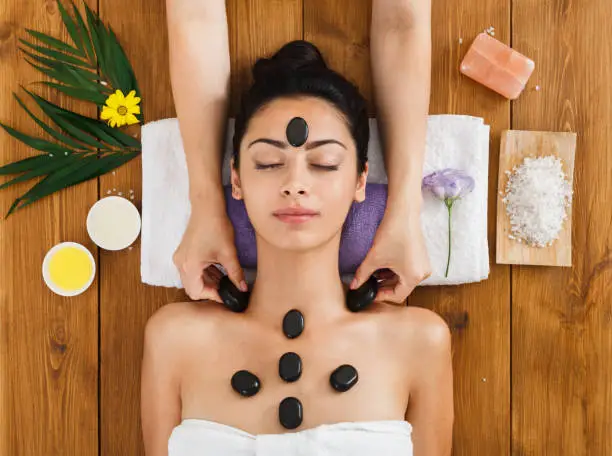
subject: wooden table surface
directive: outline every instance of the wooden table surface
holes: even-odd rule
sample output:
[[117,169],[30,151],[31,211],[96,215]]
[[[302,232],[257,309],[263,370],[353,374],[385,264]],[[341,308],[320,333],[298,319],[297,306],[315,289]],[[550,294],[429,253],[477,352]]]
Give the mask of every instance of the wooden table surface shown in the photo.
[[[455,379],[454,455],[541,455],[602,456],[612,454],[612,208],[612,70],[612,1],[604,0],[433,0],[433,61],[431,113],[454,113],[481,116],[491,127],[488,235],[492,265],[488,281],[460,286],[418,288],[409,298],[409,303],[438,311],[452,327]],[[141,163],[139,158],[111,174],[63,191],[14,214],[0,226],[0,455],[143,455],[140,422],[140,367],[144,324],[156,308],[185,297],[179,292],[140,284],[139,247],[119,252],[99,251],[86,235],[85,220],[88,208],[110,188],[141,195]],[[571,268],[494,265],[496,194],[500,135],[503,129],[569,131],[578,132],[575,177]],[[250,67],[257,57],[271,53],[291,39],[305,38],[319,45],[330,65],[356,82],[371,102],[372,92],[369,69],[369,42],[370,0],[228,0],[233,90],[248,84]],[[169,78],[164,0],[88,0],[88,4],[115,30],[134,67],[142,91],[145,122],[175,116]],[[0,5],[0,120],[23,132],[44,137],[10,94],[25,95],[20,87],[42,78],[18,53],[18,38],[27,38],[26,27],[67,39],[54,0],[1,0]],[[512,103],[462,76],[457,68],[472,39],[490,25],[495,27],[496,37],[535,60],[537,67],[524,94]],[[99,273],[92,287],[80,297],[63,298],[50,293],[40,275],[43,256],[50,247],[63,240],[84,243],[96,256]],[[32,151],[0,130],[0,160],[1,164],[27,157]],[[94,116],[97,108],[37,86],[35,91],[71,109]],[[0,192],[0,213],[5,214],[13,200],[28,187],[26,183]],[[237,89],[232,96],[232,113],[236,112]]]

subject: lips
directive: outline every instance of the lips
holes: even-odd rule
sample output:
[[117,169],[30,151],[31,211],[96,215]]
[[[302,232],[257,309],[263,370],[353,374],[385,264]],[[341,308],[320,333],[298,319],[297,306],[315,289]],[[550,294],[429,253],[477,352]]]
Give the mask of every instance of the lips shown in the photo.
[[276,216],[288,215],[289,216],[306,216],[310,215],[311,216],[320,214],[316,211],[310,210],[305,208],[297,207],[292,208],[286,208],[279,210],[275,211],[273,214]]
[[312,219],[321,214],[319,212],[304,208],[300,207],[294,207],[290,208],[286,208],[273,212],[273,215],[281,221],[285,223],[294,224],[298,224],[306,222]]

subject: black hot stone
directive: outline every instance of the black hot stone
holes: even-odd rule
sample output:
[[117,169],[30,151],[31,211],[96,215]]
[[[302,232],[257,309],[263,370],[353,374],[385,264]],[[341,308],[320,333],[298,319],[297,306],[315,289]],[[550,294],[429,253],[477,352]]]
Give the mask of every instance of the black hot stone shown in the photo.
[[301,359],[299,355],[293,352],[289,352],[282,355],[279,361],[279,376],[287,382],[293,382],[299,379],[301,375],[302,371],[302,363]]
[[287,338],[292,339],[298,337],[302,332],[304,328],[304,316],[299,310],[293,309],[288,312],[285,316],[282,323],[284,333]]
[[346,364],[340,366],[335,370],[334,370],[330,376],[330,384],[336,391],[341,392],[346,392],[355,385],[358,381],[358,372],[353,366]]
[[280,402],[279,409],[279,420],[282,426],[288,429],[295,429],[302,423],[303,417],[303,408],[301,403],[296,397],[287,397]]
[[361,311],[367,308],[374,300],[378,291],[378,282],[374,276],[370,276],[360,287],[354,290],[347,290],[346,303],[347,308],[353,312]]
[[226,307],[233,312],[244,312],[248,306],[250,294],[250,291],[244,292],[240,291],[232,282],[227,275],[226,275],[221,278],[219,283],[218,292]]
[[299,117],[294,117],[289,123],[286,130],[287,139],[289,143],[294,147],[299,147],[303,145],[306,141],[308,137],[308,126],[305,120]]
[[231,382],[233,389],[241,395],[246,397],[250,397],[254,395],[259,391],[260,387],[260,382],[257,376],[246,370],[240,370],[235,373],[232,377]]

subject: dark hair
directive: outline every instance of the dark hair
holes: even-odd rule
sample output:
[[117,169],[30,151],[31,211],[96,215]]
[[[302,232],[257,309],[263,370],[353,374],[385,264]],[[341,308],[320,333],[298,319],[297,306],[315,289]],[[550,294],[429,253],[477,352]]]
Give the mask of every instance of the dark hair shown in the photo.
[[252,68],[254,80],[252,85],[242,97],[240,111],[236,117],[233,144],[234,167],[238,170],[240,144],[248,126],[248,122],[257,111],[274,99],[285,97],[312,96],[323,99],[333,104],[346,118],[348,126],[356,145],[357,157],[357,172],[363,172],[367,159],[367,152],[369,137],[369,130],[367,104],[357,87],[341,75],[328,67],[317,47],[310,42],[298,40],[286,44],[270,58],[259,58]]

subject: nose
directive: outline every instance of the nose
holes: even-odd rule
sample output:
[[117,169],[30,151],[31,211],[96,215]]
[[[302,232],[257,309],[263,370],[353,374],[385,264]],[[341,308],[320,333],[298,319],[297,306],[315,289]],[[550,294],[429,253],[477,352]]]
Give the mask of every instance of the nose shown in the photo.
[[301,164],[294,162],[292,165],[287,167],[286,179],[281,186],[281,194],[284,196],[296,196],[298,195],[303,196],[309,193],[308,173],[307,170],[303,170]]

